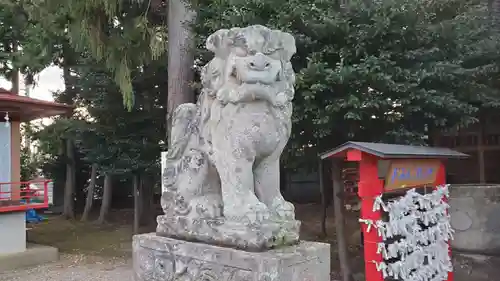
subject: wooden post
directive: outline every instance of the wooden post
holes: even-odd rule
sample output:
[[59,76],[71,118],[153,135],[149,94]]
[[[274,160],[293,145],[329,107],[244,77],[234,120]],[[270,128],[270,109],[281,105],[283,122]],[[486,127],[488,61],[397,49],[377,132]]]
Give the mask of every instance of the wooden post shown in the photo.
[[334,158],[332,160],[332,168],[331,168],[333,187],[333,200],[335,215],[335,227],[337,235],[336,237],[337,239],[338,251],[341,273],[343,281],[349,281],[353,280],[353,279],[349,264],[349,259],[347,249],[347,244],[345,232],[344,207],[343,197],[344,191],[343,185],[341,177],[341,170],[340,159]]
[[[383,181],[378,178],[377,157],[363,153],[361,156],[359,168],[360,177],[358,187],[358,193],[362,201],[361,206],[361,219],[375,221],[381,220],[381,210],[373,211],[373,208],[375,197],[383,193]],[[382,242],[382,238],[378,234],[377,230],[372,227],[368,232],[368,225],[362,222],[361,224],[364,242],[365,277],[365,281],[382,281],[384,280],[381,272],[377,270],[376,263],[381,263],[383,259],[381,254],[377,253],[378,249],[378,243]]]
[[[21,149],[20,121],[12,121],[11,119],[10,123],[11,141],[10,140],[11,152],[11,177],[10,181],[13,184],[10,184],[11,200],[21,200],[21,192],[22,184],[20,184],[21,180],[21,165],[20,161]],[[19,69],[13,65],[11,81],[12,85],[11,89],[11,93],[15,95],[19,95],[20,87],[20,82]],[[12,52],[15,53],[17,52],[19,48],[18,43],[16,37],[12,44]],[[2,115],[1,118],[5,118]]]
[[[434,185],[435,187],[446,184],[446,172],[444,163],[442,161],[438,171]],[[453,281],[454,279],[454,277],[453,272],[449,272],[447,281]],[[450,259],[452,259],[451,246],[451,241],[448,242],[449,247],[449,251]]]

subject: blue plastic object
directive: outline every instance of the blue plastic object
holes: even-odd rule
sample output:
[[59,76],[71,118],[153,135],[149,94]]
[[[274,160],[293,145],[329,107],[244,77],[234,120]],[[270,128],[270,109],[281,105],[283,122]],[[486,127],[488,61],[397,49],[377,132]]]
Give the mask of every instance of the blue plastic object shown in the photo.
[[[35,209],[28,209],[25,213],[25,217],[26,223],[37,223],[41,222],[45,220],[45,217],[42,216],[37,213]],[[21,200],[21,203],[25,203],[26,202],[25,200]]]
[[37,223],[45,220],[45,218],[37,213],[34,209],[30,209],[26,211],[26,222],[29,223]]

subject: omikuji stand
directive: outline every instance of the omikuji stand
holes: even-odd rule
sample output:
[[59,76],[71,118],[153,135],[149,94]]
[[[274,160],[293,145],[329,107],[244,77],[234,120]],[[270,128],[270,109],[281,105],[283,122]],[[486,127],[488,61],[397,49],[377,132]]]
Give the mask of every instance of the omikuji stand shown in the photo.
[[[337,161],[341,160],[358,162],[359,171],[358,194],[361,201],[361,207],[360,220],[379,221],[382,217],[382,212],[373,208],[376,197],[389,192],[399,192],[413,188],[424,187],[435,187],[446,184],[445,160],[452,158],[467,158],[466,154],[443,148],[438,148],[376,143],[354,142],[348,142],[336,148],[320,155],[321,159],[333,158]],[[377,268],[376,263],[380,263],[384,260],[381,254],[377,253],[378,243],[383,242],[376,230],[369,231],[369,226],[362,222],[361,226],[364,244],[364,256],[366,281],[384,281],[382,274]],[[453,273],[449,272],[447,281],[453,281]]]

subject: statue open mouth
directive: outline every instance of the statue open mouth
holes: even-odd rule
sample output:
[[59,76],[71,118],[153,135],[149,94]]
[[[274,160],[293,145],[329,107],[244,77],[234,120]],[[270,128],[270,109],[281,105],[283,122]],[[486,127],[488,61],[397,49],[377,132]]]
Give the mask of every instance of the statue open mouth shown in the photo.
[[269,86],[281,80],[280,79],[279,72],[275,77],[275,79],[270,79],[269,76],[269,72],[267,71],[258,71],[248,70],[247,69],[248,73],[244,78],[242,75],[239,75],[239,71],[234,66],[229,78],[232,82],[239,85],[248,84],[259,84]]

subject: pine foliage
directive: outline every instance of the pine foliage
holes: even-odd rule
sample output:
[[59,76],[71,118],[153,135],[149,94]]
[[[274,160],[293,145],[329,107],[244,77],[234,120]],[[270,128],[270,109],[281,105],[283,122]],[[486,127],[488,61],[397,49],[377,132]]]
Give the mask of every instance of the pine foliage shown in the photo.
[[99,62],[103,62],[109,72],[112,73],[114,82],[118,85],[123,97],[123,103],[130,111],[134,103],[133,73],[145,64],[157,59],[166,52],[166,31],[164,22],[156,17],[153,21],[150,12],[150,6],[148,1],[142,2],[119,0],[90,0],[86,1],[70,0],[62,2],[58,0],[32,0],[32,8],[29,14],[41,23],[41,25],[49,30],[54,30],[54,15],[64,15],[65,19],[63,29],[76,52],[87,53]]

